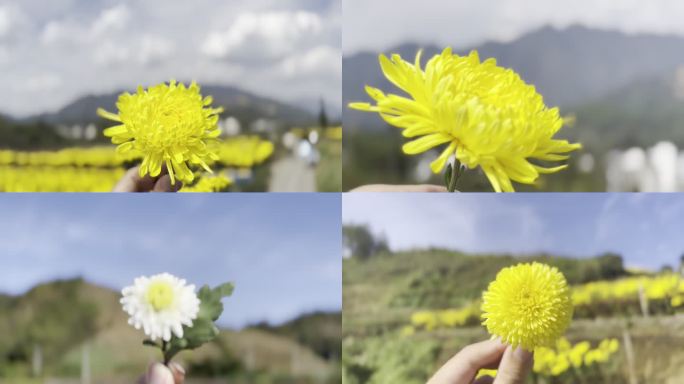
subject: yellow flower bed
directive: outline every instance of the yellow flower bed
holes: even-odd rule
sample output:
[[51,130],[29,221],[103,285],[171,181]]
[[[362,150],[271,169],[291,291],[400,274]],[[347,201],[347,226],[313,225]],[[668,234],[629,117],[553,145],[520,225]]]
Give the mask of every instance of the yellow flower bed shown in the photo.
[[[665,303],[674,309],[684,306],[684,280],[676,273],[667,273],[653,276],[647,276],[629,277],[611,281],[598,281],[571,287],[570,291],[573,306],[578,307],[582,306],[587,307],[592,305],[631,302],[639,302],[639,291],[643,290],[644,297],[650,301],[656,301]],[[409,326],[402,331],[408,335],[417,330],[424,330],[429,331],[442,328],[450,328],[480,324],[481,309],[479,300],[475,300],[469,305],[462,308],[435,310],[422,310],[414,312],[411,316]]]
[[682,300],[684,297],[684,282],[679,275],[672,273],[668,273],[655,276],[644,276],[624,278],[612,281],[599,281],[589,283],[573,288],[572,293],[572,297],[574,305],[587,305],[599,302],[608,302],[632,300],[639,300],[639,291],[642,290],[646,298],[650,300],[669,300],[672,307],[678,307],[682,305]]
[[[590,341],[582,341],[573,345],[566,338],[561,338],[557,342],[554,348],[537,347],[534,352],[534,363],[533,370],[536,374],[547,377],[557,377],[569,371],[574,371],[577,375],[581,375],[584,369],[597,365],[607,363],[616,354],[620,346],[618,339],[602,339],[596,347],[592,349]],[[478,373],[477,377],[488,376],[495,377],[498,370],[490,369],[480,369]]]
[[17,167],[0,166],[0,192],[110,192],[116,183],[124,174],[125,170],[121,168],[113,169],[69,167],[43,167],[39,166]]
[[[132,155],[117,153],[114,146],[97,146],[88,148],[68,148],[55,151],[26,151],[0,150],[0,192],[109,192],[124,174],[127,165],[139,162],[140,158]],[[240,136],[227,139],[216,145],[215,149],[218,159],[211,163],[219,168],[227,167],[231,168],[248,169],[262,164],[272,156],[274,151],[274,144],[257,136]],[[201,179],[191,186],[185,187],[183,191],[205,192],[225,190],[233,182],[227,176],[208,176]]]

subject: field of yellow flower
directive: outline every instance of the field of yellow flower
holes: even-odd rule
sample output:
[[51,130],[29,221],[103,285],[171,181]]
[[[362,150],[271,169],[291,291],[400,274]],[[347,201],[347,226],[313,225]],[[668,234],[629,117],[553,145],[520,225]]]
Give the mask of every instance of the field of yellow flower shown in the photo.
[[[122,177],[126,169],[137,163],[139,159],[130,155],[117,153],[114,146],[99,146],[87,148],[69,148],[53,151],[24,151],[0,150],[0,192],[102,192],[111,191],[116,182]],[[212,176],[203,173],[199,174],[200,179],[184,187],[184,191],[207,192],[224,191],[232,182],[232,174],[242,174],[268,161],[274,151],[274,144],[257,136],[240,136],[222,140],[215,148],[218,158],[212,162],[216,175]]]
[[[343,374],[347,383],[381,383],[386,382],[423,383],[446,361],[465,346],[492,337],[483,323],[482,294],[502,269],[520,262],[520,258],[489,255],[470,256],[457,252],[438,250],[419,250],[380,255],[364,261],[352,258],[344,261]],[[534,347],[535,363],[531,383],[557,384],[561,383],[628,382],[633,378],[641,382],[662,382],[666,379],[684,379],[684,353],[680,347],[684,340],[684,281],[677,272],[650,273],[625,270],[608,256],[580,260],[545,257],[528,258],[524,261],[538,261],[557,266],[567,278],[570,289],[568,293],[574,308],[570,326],[554,344]],[[496,375],[491,371],[482,371],[481,375]]]

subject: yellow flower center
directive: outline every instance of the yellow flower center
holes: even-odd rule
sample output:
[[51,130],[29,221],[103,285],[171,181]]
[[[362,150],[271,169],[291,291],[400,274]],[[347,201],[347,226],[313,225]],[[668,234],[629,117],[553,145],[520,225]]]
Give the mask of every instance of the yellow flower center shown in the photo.
[[161,281],[158,281],[151,283],[147,290],[146,297],[147,302],[157,311],[161,311],[166,309],[170,307],[173,302],[174,298],[173,288],[169,283]]

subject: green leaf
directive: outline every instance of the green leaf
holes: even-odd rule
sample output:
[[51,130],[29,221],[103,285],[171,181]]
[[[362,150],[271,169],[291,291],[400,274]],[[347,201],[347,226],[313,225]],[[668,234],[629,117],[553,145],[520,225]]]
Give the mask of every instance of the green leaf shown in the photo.
[[223,311],[222,298],[230,296],[234,289],[234,285],[231,283],[225,283],[213,289],[211,289],[206,285],[201,288],[198,294],[198,296],[201,302],[198,318],[207,318],[215,321],[219,318]]
[[216,292],[223,298],[231,296],[234,290],[234,284],[229,282],[230,283],[225,283],[219,286],[214,288],[215,293]]
[[453,167],[451,163],[449,163],[445,171],[444,175],[445,187],[448,188],[450,187],[453,169],[452,167]]
[[172,339],[170,343],[170,348],[179,350],[186,349],[194,349],[199,347],[205,343],[212,341],[219,333],[219,331],[211,320],[205,319],[199,319],[194,322],[192,327],[186,327],[184,330],[184,335],[182,339],[176,338]]
[[231,283],[225,283],[212,289],[206,285],[201,288],[198,293],[198,297],[200,301],[200,307],[197,318],[193,322],[193,327],[184,326],[183,329],[184,334],[183,338],[172,337],[167,350],[164,353],[166,361],[169,361],[179,352],[186,349],[195,349],[206,343],[215,339],[219,335],[219,330],[213,323],[219,318],[223,311],[222,299],[231,296],[235,286]]

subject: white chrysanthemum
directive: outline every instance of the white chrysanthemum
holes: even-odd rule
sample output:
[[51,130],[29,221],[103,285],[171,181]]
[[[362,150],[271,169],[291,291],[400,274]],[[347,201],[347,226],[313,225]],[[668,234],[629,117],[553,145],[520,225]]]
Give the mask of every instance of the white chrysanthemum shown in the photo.
[[140,277],[134,280],[134,284],[123,289],[121,302],[124,310],[130,315],[129,323],[137,329],[143,329],[146,335],[153,340],[160,338],[165,341],[170,341],[173,332],[178,338],[183,337],[183,325],[191,326],[199,311],[200,301],[196,294],[194,285],[187,285],[185,280],[166,273],[147,277]]

